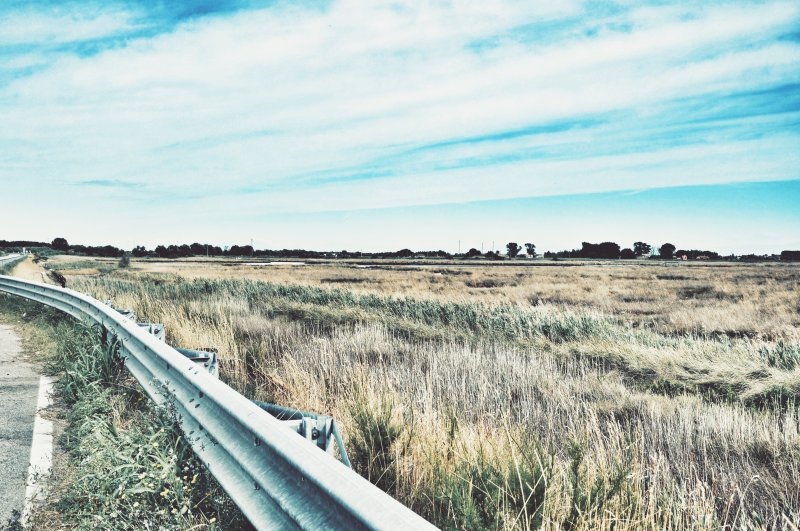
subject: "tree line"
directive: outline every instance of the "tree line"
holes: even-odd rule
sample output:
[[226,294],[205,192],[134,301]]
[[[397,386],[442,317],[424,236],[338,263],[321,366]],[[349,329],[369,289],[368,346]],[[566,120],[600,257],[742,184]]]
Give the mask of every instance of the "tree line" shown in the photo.
[[[605,242],[596,244],[583,241],[580,249],[567,250],[556,252],[547,252],[543,255],[547,258],[580,258],[613,259],[657,258],[661,259],[684,258],[693,260],[700,259],[723,259],[718,252],[706,250],[684,249],[679,249],[671,243],[665,243],[655,250],[651,245],[637,240],[631,247],[621,248],[619,244],[612,242]],[[724,258],[737,258],[733,255]]]
[[[430,251],[413,251],[407,248],[391,252],[364,253],[347,251],[325,252],[300,249],[255,249],[250,245],[236,245],[221,247],[216,245],[200,243],[160,245],[151,250],[139,244],[129,252],[111,245],[96,246],[72,245],[62,236],[48,242],[18,240],[0,240],[0,249],[17,251],[23,248],[88,256],[115,258],[127,256],[171,259],[202,256],[217,257],[297,258],[302,259],[347,258],[389,259],[432,258],[452,259],[456,258],[498,260],[519,258],[522,253],[531,259],[539,256],[534,243],[525,243],[521,245],[516,242],[507,242],[505,255],[493,250],[485,253],[475,248],[470,248],[467,252],[453,254],[442,250]],[[648,243],[638,241],[625,248],[614,242],[591,243],[583,241],[579,249],[544,252],[543,257],[550,259],[581,258],[592,259],[639,259],[644,258],[702,260],[727,260],[756,261],[768,259],[786,261],[800,261],[800,251],[786,250],[779,255],[759,255],[751,254],[722,256],[715,251],[677,248],[673,243],[664,243],[656,249]]]

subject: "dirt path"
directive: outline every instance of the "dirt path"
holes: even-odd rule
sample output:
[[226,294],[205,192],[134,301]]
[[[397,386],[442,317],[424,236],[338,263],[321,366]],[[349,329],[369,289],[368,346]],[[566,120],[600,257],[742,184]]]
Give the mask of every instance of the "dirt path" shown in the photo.
[[33,262],[33,257],[29,256],[13,268],[11,275],[26,280],[53,284],[53,281],[49,278],[45,269],[41,266]]

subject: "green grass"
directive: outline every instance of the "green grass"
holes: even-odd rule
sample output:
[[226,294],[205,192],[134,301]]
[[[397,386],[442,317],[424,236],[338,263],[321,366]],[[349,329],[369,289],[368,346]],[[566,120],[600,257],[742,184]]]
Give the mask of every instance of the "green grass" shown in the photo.
[[0,311],[43,329],[54,342],[55,349],[44,357],[45,370],[58,378],[56,386],[59,398],[67,408],[64,433],[58,442],[68,455],[64,468],[55,472],[54,496],[33,514],[33,528],[50,529],[59,527],[112,530],[149,529],[240,529],[249,527],[237,509],[198,460],[182,437],[175,421],[168,412],[155,409],[126,373],[112,346],[101,346],[96,330],[68,319],[54,310],[6,296],[0,296]]
[[614,321],[594,312],[552,312],[545,310],[521,309],[517,306],[488,306],[477,304],[446,302],[369,294],[358,294],[342,289],[326,289],[301,285],[288,285],[257,281],[221,280],[196,280],[186,281],[168,278],[137,277],[131,280],[116,278],[75,279],[75,286],[90,292],[101,291],[110,295],[145,293],[154,298],[178,300],[184,303],[216,296],[223,296],[246,301],[253,312],[272,317],[281,316],[333,326],[340,323],[369,321],[387,323],[397,330],[426,335],[454,334],[474,338],[490,336],[505,340],[521,340],[543,338],[553,342],[573,341],[607,336]]
[[20,261],[16,260],[14,262],[8,263],[0,264],[0,275],[10,275],[11,272],[14,268],[19,262]]
[[87,269],[96,270],[102,274],[106,274],[118,268],[119,260],[113,259],[97,259],[93,260],[78,260],[54,264],[45,262],[44,267],[49,270],[66,271],[72,271],[82,269]]

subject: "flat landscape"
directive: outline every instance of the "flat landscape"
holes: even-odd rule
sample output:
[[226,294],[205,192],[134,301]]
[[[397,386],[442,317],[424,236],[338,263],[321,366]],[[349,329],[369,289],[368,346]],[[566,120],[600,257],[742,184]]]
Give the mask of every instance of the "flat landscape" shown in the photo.
[[248,397],[332,415],[340,422],[355,470],[440,527],[458,529],[564,528],[575,529],[795,528],[800,511],[800,266],[790,264],[692,263],[639,260],[606,262],[529,260],[497,263],[414,261],[269,263],[243,260],[134,260],[124,269],[116,261],[57,255],[44,264],[66,276],[66,286],[135,310],[141,319],[165,324],[170,345],[215,348],[220,353],[222,378]]
[[[0,1],[0,146],[0,317],[39,377],[39,392],[25,403],[32,450],[16,448],[15,463],[31,458],[26,496],[9,505],[1,529],[193,530],[607,530],[800,531],[800,18],[800,0],[584,2],[390,0],[301,2],[261,0],[83,1]],[[53,456],[49,480],[34,489],[39,467],[46,446]],[[7,473],[0,490],[16,487]],[[14,400],[9,386],[0,402]]]

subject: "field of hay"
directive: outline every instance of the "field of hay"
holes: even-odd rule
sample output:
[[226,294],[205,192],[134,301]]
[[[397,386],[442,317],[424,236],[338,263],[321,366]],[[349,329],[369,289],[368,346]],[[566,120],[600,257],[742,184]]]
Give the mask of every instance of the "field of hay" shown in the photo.
[[47,266],[66,274],[68,286],[136,310],[140,317],[166,324],[170,344],[188,347],[216,347],[220,352],[223,379],[252,398],[332,414],[341,423],[355,469],[439,526],[454,529],[588,529],[795,528],[800,509],[800,267],[787,265],[541,262],[530,265],[463,265],[458,263],[251,265],[229,261],[133,261],[130,268],[120,270],[114,261],[53,257]]

